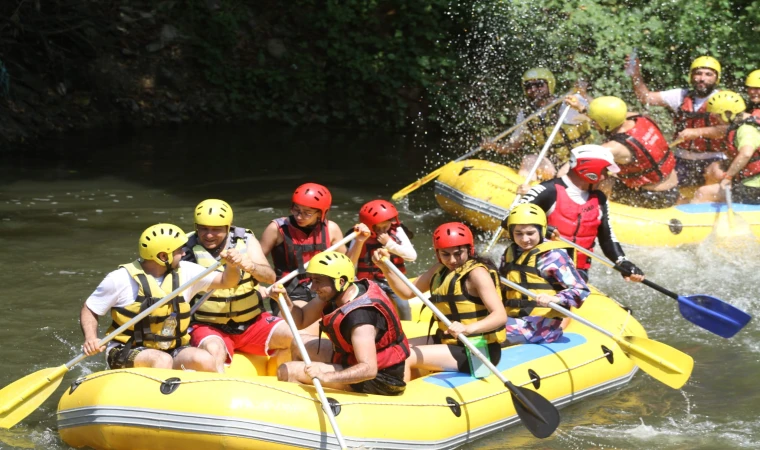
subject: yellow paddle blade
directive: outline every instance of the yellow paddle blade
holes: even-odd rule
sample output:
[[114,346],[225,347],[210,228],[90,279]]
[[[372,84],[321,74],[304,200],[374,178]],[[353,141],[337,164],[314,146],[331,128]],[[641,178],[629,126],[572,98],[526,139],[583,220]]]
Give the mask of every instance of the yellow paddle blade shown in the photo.
[[420,187],[438,177],[445,167],[453,163],[453,161],[451,161],[427,175],[421,178],[402,189],[397,192],[391,197],[394,202],[406,196]]
[[731,209],[727,212],[719,214],[714,226],[714,231],[716,239],[722,239],[753,236],[753,234],[749,224],[739,215],[734,213]]
[[675,389],[679,389],[688,381],[693,369],[694,362],[692,357],[670,346],[647,338],[634,336],[626,336],[622,338],[618,337],[614,338],[621,348],[633,361],[641,369],[657,380]]
[[63,375],[69,370],[65,365],[53,368],[46,368],[20,379],[0,390],[0,428],[10,428],[25,418],[35,410],[52,394],[61,383]]

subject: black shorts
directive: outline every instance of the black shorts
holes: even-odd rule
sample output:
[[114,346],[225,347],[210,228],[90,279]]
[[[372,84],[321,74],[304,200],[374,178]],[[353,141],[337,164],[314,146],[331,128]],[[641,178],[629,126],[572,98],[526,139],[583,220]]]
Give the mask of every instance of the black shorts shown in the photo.
[[677,173],[679,186],[684,187],[700,186],[705,184],[705,169],[714,162],[722,162],[726,160],[721,157],[710,158],[701,160],[690,160],[676,157],[676,165],[675,169]]
[[732,184],[732,202],[747,204],[751,204],[755,205],[760,204],[760,188],[746,186],[740,182]]
[[679,198],[680,194],[677,187],[663,191],[652,191],[641,189],[636,190],[627,187],[620,180],[616,180],[612,192],[611,201],[626,205],[643,208],[656,209],[664,209],[675,205]]
[[[149,349],[146,347],[132,347],[124,359],[121,355],[125,348],[125,344],[121,344],[109,350],[107,354],[107,364],[110,369],[115,369],[134,368],[134,361],[140,352]],[[186,345],[170,350],[157,350],[170,354],[174,358],[183,350],[190,347]]]
[[405,362],[403,362],[381,370],[380,369],[374,379],[361,382],[349,385],[354,392],[377,395],[394,396],[400,395],[405,391],[406,384],[403,380]]
[[[472,374],[466,348],[463,344],[447,344],[450,353],[457,363],[457,371],[463,373]],[[502,346],[498,343],[490,343],[488,346],[488,356],[491,363],[495,366],[500,362]],[[441,344],[441,336],[440,331],[433,336],[434,343]]]

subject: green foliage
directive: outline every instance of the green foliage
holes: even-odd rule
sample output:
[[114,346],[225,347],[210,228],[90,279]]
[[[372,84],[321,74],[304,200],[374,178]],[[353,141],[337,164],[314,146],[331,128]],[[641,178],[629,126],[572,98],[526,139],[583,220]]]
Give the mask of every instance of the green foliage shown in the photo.
[[292,123],[337,123],[364,126],[402,127],[408,122],[407,111],[410,103],[421,102],[434,85],[452,75],[455,58],[447,46],[450,37],[457,34],[456,24],[447,13],[447,1],[431,0],[410,2],[390,1],[329,0],[322,2],[299,0],[288,2],[245,2],[241,0],[220,0],[218,10],[209,11],[204,0],[191,0],[185,15],[186,27],[198,36],[199,61],[205,68],[208,81],[225,88],[229,102],[250,118],[269,118]]
[[511,123],[523,97],[519,79],[524,70],[539,65],[553,70],[559,81],[557,92],[565,92],[578,77],[590,81],[593,95],[620,95],[638,109],[628,77],[623,74],[625,56],[636,46],[651,90],[684,86],[690,60],[705,53],[717,57],[724,66],[723,84],[737,89],[746,74],[760,64],[760,46],[755,44],[760,18],[760,0],[707,0],[703,3],[690,0],[478,0],[472,3],[443,0],[363,0],[295,0],[290,2],[229,0],[216,0],[219,7],[210,11],[207,0],[188,0],[180,15],[186,34],[195,37],[196,53],[208,81],[225,89],[225,102],[243,117],[273,119],[294,124],[315,123],[370,127],[402,128],[409,125],[422,110],[447,131],[469,137],[493,135]]

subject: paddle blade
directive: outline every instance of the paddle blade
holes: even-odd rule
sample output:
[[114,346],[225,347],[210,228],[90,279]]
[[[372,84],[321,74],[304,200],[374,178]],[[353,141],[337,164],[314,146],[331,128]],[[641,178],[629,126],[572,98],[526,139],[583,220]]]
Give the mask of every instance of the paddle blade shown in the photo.
[[647,338],[634,336],[626,336],[616,340],[623,350],[639,368],[657,380],[675,389],[679,389],[688,381],[693,369],[694,362],[692,357],[670,346]]
[[683,296],[678,296],[679,309],[683,317],[689,321],[705,329],[725,338],[730,338],[743,328],[752,318],[749,314],[722,300],[711,296],[701,295]]
[[512,394],[512,399],[517,413],[526,428],[537,438],[545,438],[551,435],[559,425],[560,417],[558,410],[553,404],[537,392],[522,387],[518,387],[508,382],[507,386],[510,390]]
[[68,367],[65,365],[53,368],[46,368],[20,379],[0,390],[0,424],[0,428],[10,428],[25,418],[40,406],[56,389],[62,381],[62,375],[68,371]]
[[445,167],[453,163],[454,162],[450,162],[445,165],[439,168],[409,185],[395,193],[391,198],[394,202],[406,196],[420,187],[438,177]]

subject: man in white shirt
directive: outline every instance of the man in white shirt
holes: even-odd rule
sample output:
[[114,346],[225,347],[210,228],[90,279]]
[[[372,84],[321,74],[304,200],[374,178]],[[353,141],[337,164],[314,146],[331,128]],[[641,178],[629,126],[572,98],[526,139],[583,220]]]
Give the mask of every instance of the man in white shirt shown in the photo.
[[718,91],[717,86],[720,80],[721,66],[717,60],[709,56],[700,56],[693,61],[690,68],[691,89],[680,88],[663,91],[650,91],[644,82],[639,61],[635,61],[633,65],[632,81],[635,94],[640,102],[646,105],[665,107],[673,113],[676,130],[675,140],[681,142],[675,150],[677,177],[681,186],[698,186],[713,180],[720,169],[720,165],[725,159],[727,126],[720,123],[717,117],[707,112],[707,102]]
[[243,256],[233,249],[221,253],[227,262],[224,272],[213,272],[193,284],[178,297],[171,300],[109,342],[107,347],[98,345],[98,318],[110,312],[113,320],[108,333],[129,321],[139,313],[157,302],[180,285],[202,273],[206,269],[200,265],[180,260],[184,254],[183,246],[187,241],[187,236],[178,226],[167,224],[160,224],[149,227],[141,235],[138,246],[140,258],[109,273],[85,302],[80,313],[80,324],[85,338],[83,348],[88,356],[107,350],[106,358],[110,368],[148,367],[172,369],[183,368],[202,371],[216,371],[214,358],[207,351],[190,347],[187,329],[190,321],[189,302],[197,292],[235,287],[240,275],[239,269],[243,264]]

